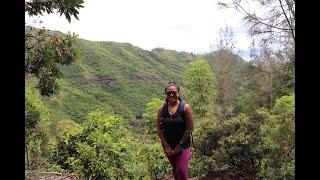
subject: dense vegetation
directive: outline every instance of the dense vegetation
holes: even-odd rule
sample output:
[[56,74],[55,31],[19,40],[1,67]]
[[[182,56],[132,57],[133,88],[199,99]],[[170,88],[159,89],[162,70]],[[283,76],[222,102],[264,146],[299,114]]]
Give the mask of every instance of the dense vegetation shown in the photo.
[[[222,30],[221,38],[213,52],[201,55],[158,48],[148,51],[125,43],[89,41],[60,33],[26,27],[26,43],[31,49],[26,49],[25,121],[26,143],[25,149],[26,169],[60,172],[71,172],[84,179],[160,179],[171,174],[170,165],[163,152],[155,127],[156,110],[164,103],[164,87],[170,80],[180,83],[182,98],[190,104],[196,117],[194,129],[194,144],[190,167],[190,175],[199,177],[219,173],[241,173],[248,179],[294,179],[295,161],[295,108],[294,77],[294,44],[286,43],[283,49],[273,50],[264,44],[258,49],[252,45],[252,61],[246,62],[232,52],[233,48],[232,35],[229,28]],[[37,8],[37,3],[29,8]],[[83,1],[71,1],[77,4]],[[61,43],[53,44],[54,40]]]
[[[213,70],[216,62],[211,57],[215,58],[215,54],[198,55],[161,49],[156,49],[149,52],[130,45],[110,42],[93,42],[80,39],[76,42],[80,52],[80,60],[62,68],[63,77],[58,80],[60,88],[56,94],[48,97],[41,96],[35,87],[37,79],[29,75],[26,79],[26,121],[30,122],[27,126],[27,168],[50,168],[56,171],[67,171],[76,172],[84,178],[141,177],[159,178],[170,173],[170,167],[163,153],[156,134],[154,122],[157,108],[163,103],[163,90],[165,83],[172,79],[180,83],[182,87],[182,98],[187,100],[191,105],[197,118],[194,132],[195,144],[190,170],[192,176],[208,175],[215,172],[240,171],[245,173],[249,176],[272,177],[293,177],[294,167],[294,95],[292,89],[288,88],[279,93],[275,92],[275,98],[271,100],[263,95],[264,91],[269,92],[265,83],[258,79],[244,81],[245,78],[259,76],[261,69],[249,62],[238,61],[234,59],[233,68],[238,74],[237,78],[244,78],[237,88],[237,95],[233,97],[231,107],[228,111],[222,111],[221,98],[218,81],[219,75]],[[274,83],[282,80],[278,77],[289,76],[284,73],[274,77]]]

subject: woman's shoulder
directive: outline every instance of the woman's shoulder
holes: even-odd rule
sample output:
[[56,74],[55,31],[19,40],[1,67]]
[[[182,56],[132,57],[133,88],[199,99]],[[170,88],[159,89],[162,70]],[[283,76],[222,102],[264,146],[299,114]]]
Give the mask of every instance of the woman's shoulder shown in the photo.
[[191,106],[186,102],[185,101],[184,110],[185,111],[191,110]]

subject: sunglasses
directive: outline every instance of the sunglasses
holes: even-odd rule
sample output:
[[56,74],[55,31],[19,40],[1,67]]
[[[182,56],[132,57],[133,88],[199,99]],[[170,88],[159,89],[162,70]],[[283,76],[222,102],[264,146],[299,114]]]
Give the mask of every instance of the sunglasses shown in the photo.
[[168,91],[170,92],[166,92],[167,97],[168,96],[171,96],[172,93],[173,96],[177,96],[177,92],[173,91]]

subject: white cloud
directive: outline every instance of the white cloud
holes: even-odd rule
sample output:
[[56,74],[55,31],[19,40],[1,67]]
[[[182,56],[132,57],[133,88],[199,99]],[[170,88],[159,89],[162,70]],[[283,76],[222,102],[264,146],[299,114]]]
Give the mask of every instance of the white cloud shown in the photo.
[[[65,18],[55,14],[43,16],[39,18],[43,21],[43,26],[53,30],[58,30],[64,32],[70,31],[79,34],[80,38],[97,41],[105,41],[128,42],[141,48],[149,50],[158,47],[162,47],[179,51],[196,52],[209,51],[210,45],[217,38],[218,30],[226,25],[234,27],[235,37],[238,41],[237,46],[241,45],[241,49],[247,48],[248,42],[239,14],[234,11],[226,9],[220,10],[216,7],[217,0],[138,0],[134,1],[130,0],[86,0],[83,8],[79,10],[79,21],[73,18],[70,24]],[[36,18],[30,18],[26,16],[26,22],[29,23]]]

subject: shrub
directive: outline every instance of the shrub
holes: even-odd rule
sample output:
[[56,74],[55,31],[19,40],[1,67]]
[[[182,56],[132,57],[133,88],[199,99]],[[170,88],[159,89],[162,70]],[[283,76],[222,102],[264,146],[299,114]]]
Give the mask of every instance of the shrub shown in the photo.
[[171,172],[171,168],[170,163],[166,156],[165,155],[162,147],[160,143],[155,143],[153,144],[144,144],[141,149],[139,153],[139,155],[144,164],[146,169],[147,175],[146,177],[148,177],[151,179],[163,179],[165,175],[170,174]]
[[258,135],[259,131],[259,127],[244,114],[241,114],[232,119],[220,122],[212,119],[206,119],[200,122],[200,123],[195,129],[195,136],[194,161],[199,164],[193,167],[192,171],[202,175],[206,175],[218,172],[223,172],[227,171],[234,172],[242,172],[253,178],[257,174],[259,167],[259,163],[263,156],[264,149],[262,148],[262,140]]
[[283,96],[276,100],[276,102],[272,110],[268,110],[263,108],[258,110],[258,114],[263,117],[264,122],[261,126],[261,130],[260,135],[264,141],[264,148],[269,150],[265,155],[262,161],[259,173],[260,176],[266,179],[272,178],[281,179],[294,179],[294,173],[295,169],[294,160],[295,162],[294,155],[295,154],[294,147],[295,142],[294,125],[294,114],[295,110],[294,108],[295,104],[294,99],[294,95],[290,96]]
[[88,117],[83,123],[80,128],[76,128],[60,137],[56,146],[56,155],[51,158],[64,169],[76,172],[81,176],[82,175],[86,179],[118,179],[129,178],[131,179],[138,175],[138,176],[144,172],[137,172],[140,170],[133,167],[141,166],[136,160],[135,149],[134,143],[138,141],[133,137],[132,137],[124,127],[123,120],[110,115],[103,115],[102,112],[97,111],[95,112],[89,113]]

